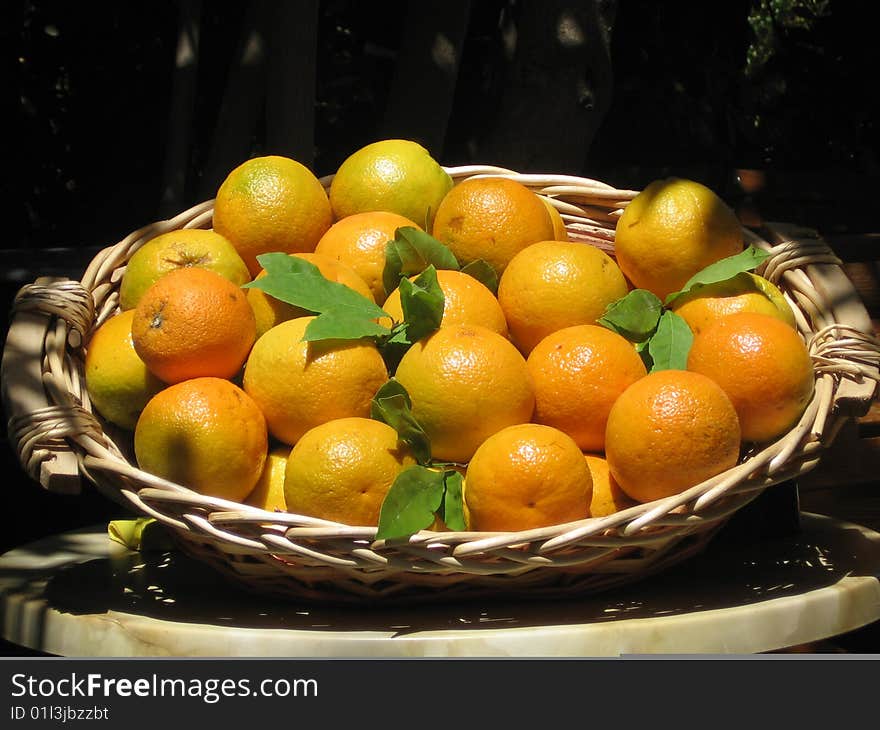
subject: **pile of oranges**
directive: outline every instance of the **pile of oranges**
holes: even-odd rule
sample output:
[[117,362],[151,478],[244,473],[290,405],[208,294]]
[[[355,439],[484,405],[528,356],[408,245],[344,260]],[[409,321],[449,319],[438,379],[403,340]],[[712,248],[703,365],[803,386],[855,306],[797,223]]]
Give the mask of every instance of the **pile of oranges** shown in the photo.
[[[812,395],[813,366],[786,299],[771,283],[749,271],[679,293],[695,273],[744,250],[742,230],[734,215],[709,188],[684,179],[653,182],[625,208],[617,223],[614,257],[589,243],[569,241],[563,218],[549,200],[509,177],[477,176],[456,183],[418,143],[385,139],[356,151],[337,170],[328,191],[304,165],[282,156],[255,157],[231,171],[216,193],[212,230],[176,230],[151,239],[132,255],[121,278],[118,312],[101,324],[87,343],[85,373],[88,396],[105,421],[131,434],[139,468],[213,497],[354,525],[377,525],[389,490],[413,466],[463,476],[463,526],[469,530],[514,531],[568,523],[679,493],[735,465],[746,446],[779,438],[794,426]],[[403,229],[423,232],[459,266],[430,267],[441,295],[439,322],[415,338],[309,337],[309,327],[322,312],[271,295],[262,255],[282,253],[306,262],[321,278],[357,293],[359,300],[382,308],[375,322],[391,329],[410,320],[422,278],[413,268],[389,280],[388,247]],[[680,367],[657,367],[644,343],[604,320],[608,310],[637,289],[647,293],[686,324],[687,340]],[[391,381],[405,396],[405,421],[425,439],[427,458],[392,422],[376,417],[376,394]],[[474,265],[495,278],[470,274]],[[445,529],[440,512],[431,529]]]

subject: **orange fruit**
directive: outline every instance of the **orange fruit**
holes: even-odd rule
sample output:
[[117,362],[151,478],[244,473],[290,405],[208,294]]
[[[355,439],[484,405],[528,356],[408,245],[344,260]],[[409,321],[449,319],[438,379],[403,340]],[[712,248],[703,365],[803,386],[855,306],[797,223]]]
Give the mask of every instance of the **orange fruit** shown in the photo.
[[287,461],[291,448],[288,444],[273,447],[268,453],[263,470],[255,486],[244,501],[245,504],[269,511],[286,511],[286,504],[284,492],[284,480]]
[[180,268],[165,274],[145,291],[134,311],[132,334],[134,348],[151,372],[167,383],[174,383],[191,378],[205,376],[231,378],[239,372],[255,339],[255,322],[253,312],[242,289],[214,271],[200,268]]
[[388,139],[369,144],[354,152],[339,167],[331,183],[329,196],[334,216],[338,220],[354,214],[375,211],[393,212],[414,221],[422,228],[430,225],[441,201],[452,186],[452,180],[448,174],[423,146],[410,140]]
[[[246,296],[255,316],[257,338],[280,322],[313,314],[311,312],[279,300],[254,287],[246,289]],[[371,301],[375,301],[372,292],[363,280],[354,270],[338,261],[317,253],[290,254],[314,264],[325,278],[331,281],[343,284],[356,291]],[[262,269],[256,278],[259,279],[267,274]]]
[[133,430],[144,406],[165,384],[149,371],[134,349],[131,332],[134,310],[127,310],[111,317],[96,329],[88,344],[85,360],[84,373],[87,391],[93,405],[106,420],[125,429]]
[[381,304],[386,297],[383,280],[386,244],[395,238],[396,230],[402,227],[419,227],[415,222],[396,213],[379,211],[351,215],[334,223],[319,241],[315,249],[316,253],[333,259],[352,268],[365,282],[370,289],[376,303]]
[[588,518],[592,489],[592,478],[586,462],[579,448],[567,435],[556,429],[538,424],[521,424],[505,428],[486,439],[476,451],[467,467],[465,495],[469,514],[469,529],[480,531],[514,531],[545,527]]
[[197,267],[211,269],[240,286],[250,281],[250,274],[246,265],[230,242],[213,230],[195,229],[179,229],[162,234],[148,241],[133,254],[128,261],[121,280],[119,293],[121,310],[133,309],[146,289],[168,271],[184,267]]
[[534,406],[533,385],[524,358],[507,339],[495,332],[475,325],[458,325],[441,328],[414,344],[402,357],[395,374],[396,379],[410,394],[413,414],[430,439],[433,458],[441,460],[462,463],[468,461],[482,442],[504,427],[530,421]]
[[164,389],[148,402],[137,423],[134,438],[135,456],[141,469],[204,494],[240,502],[250,493],[262,473],[268,447],[266,425],[262,413],[250,397],[230,381],[212,377],[203,377],[184,381]]
[[649,290],[663,300],[670,293],[680,290],[691,276],[710,264],[741,251],[744,245],[741,225],[732,210],[708,187],[691,180],[669,178],[652,182],[627,205],[616,225],[615,242],[615,255],[619,266],[635,287]]
[[739,457],[740,426],[733,404],[718,384],[702,374],[681,370],[664,370],[651,373],[630,385],[611,407],[606,428],[605,451],[611,474],[629,497],[639,502],[647,502],[679,493],[708,479],[735,465]]
[[246,362],[243,380],[243,388],[257,403],[265,415],[270,433],[280,441],[293,445],[311,428],[327,421],[350,416],[369,417],[372,397],[388,378],[386,366],[376,346],[368,340],[327,340],[311,342],[302,341],[307,325],[315,317],[301,317],[280,323],[261,336],[254,346]]
[[333,222],[330,204],[323,186],[309,169],[297,161],[281,156],[266,156],[249,159],[231,171],[218,189],[214,206],[213,221],[214,229],[233,244],[254,277],[261,268],[256,258],[259,254],[271,252],[297,253],[314,251],[316,244]]
[[744,312],[722,317],[695,336],[687,361],[687,368],[712,378],[729,396],[738,414],[744,440],[764,443],[781,435],[793,427],[805,409],[812,395],[814,382],[814,373],[808,349],[798,332],[776,317],[761,314]]
[[433,224],[432,235],[450,248],[462,266],[476,260],[483,260],[491,264],[499,276],[517,253],[532,243],[554,239],[554,226],[546,206],[539,196],[520,183],[507,178],[470,178],[456,185],[442,200]]
[[546,207],[551,218],[554,232],[553,240],[564,241],[570,241],[565,223],[560,213],[554,205],[550,202],[548,198],[539,195],[539,197]]
[[605,457],[599,454],[584,454],[585,459],[591,474],[593,487],[590,505],[590,517],[604,517],[636,505],[637,503],[625,494],[612,475]]
[[628,286],[622,273],[612,258],[595,246],[575,242],[541,241],[526,247],[511,260],[499,282],[498,299],[508,324],[513,341],[525,355],[542,339],[551,333],[566,327],[583,324],[594,324],[604,313],[608,305],[627,294]]
[[[444,295],[444,307],[441,326],[468,324],[479,325],[505,336],[508,332],[506,321],[500,305],[493,293],[482,283],[468,274],[452,270],[437,270],[438,283]],[[404,317],[399,289],[395,289],[390,294],[382,306],[383,310],[390,315],[393,321],[402,322]]]
[[307,431],[293,448],[287,462],[284,483],[285,500],[289,512],[357,526],[377,526],[382,503],[395,478],[404,468],[416,464],[406,444],[399,440],[395,430],[383,422],[366,418],[352,417],[328,421]]
[[685,320],[694,334],[698,334],[710,324],[720,317],[741,311],[765,314],[780,319],[795,329],[796,325],[793,313],[780,290],[772,282],[749,272],[743,272],[725,281],[698,287],[675,299],[671,308]]
[[609,412],[617,398],[634,382],[647,374],[645,365],[631,343],[619,334],[598,325],[579,325],[558,330],[545,338],[530,352],[527,363],[534,384],[535,398],[534,421],[560,429],[567,434],[585,451],[603,451],[605,442],[605,428]]

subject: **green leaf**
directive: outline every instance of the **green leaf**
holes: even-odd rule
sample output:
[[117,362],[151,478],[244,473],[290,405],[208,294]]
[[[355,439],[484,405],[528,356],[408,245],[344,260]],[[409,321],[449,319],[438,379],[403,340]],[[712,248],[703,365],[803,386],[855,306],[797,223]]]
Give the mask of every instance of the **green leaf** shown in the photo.
[[429,265],[420,275],[413,280],[405,278],[400,281],[401,306],[403,313],[407,339],[411,344],[440,328],[445,306],[445,298],[438,282],[436,270],[433,265]]
[[384,344],[389,345],[403,345],[407,346],[411,344],[406,334],[407,330],[405,323],[401,322],[395,324],[392,328],[388,337]]
[[402,358],[410,348],[411,344],[407,336],[407,328],[404,322],[394,324],[388,337],[380,340],[379,345],[379,350],[390,374],[394,374]]
[[331,310],[317,316],[307,325],[302,340],[307,342],[332,339],[351,340],[367,337],[384,337],[390,334],[390,330],[371,319],[346,311],[337,311]]
[[596,322],[634,342],[641,342],[647,339],[656,329],[662,313],[663,305],[660,299],[652,293],[643,289],[634,289],[623,297],[608,305],[603,316]]
[[371,405],[371,418],[381,421],[395,429],[400,439],[409,445],[418,463],[427,465],[431,459],[430,439],[412,414],[412,406],[410,397],[406,390],[399,382],[392,378],[380,387],[374,396]]
[[683,318],[671,311],[666,310],[661,317],[657,329],[648,342],[648,352],[652,361],[651,372],[672,369],[686,369],[688,355],[693,339],[693,333]]
[[467,527],[464,516],[463,495],[463,489],[464,479],[459,471],[447,470],[443,472],[445,488],[443,498],[441,516],[446,526],[452,531],[465,531]]
[[491,264],[481,259],[477,259],[469,263],[461,268],[461,272],[469,275],[476,279],[486,286],[493,294],[497,295],[499,280],[498,274]]
[[432,525],[435,519],[435,513],[440,509],[445,489],[444,473],[419,465],[406,468],[400,472],[391,486],[381,506],[376,539],[390,539],[407,537]]
[[448,247],[422,230],[412,226],[398,227],[394,240],[386,244],[386,260],[383,272],[383,284],[387,294],[399,286],[400,279],[420,273],[431,264],[437,269],[459,270],[459,263]]
[[342,284],[327,280],[315,265],[303,259],[283,253],[267,253],[256,258],[267,274],[243,286],[258,288],[275,298],[319,315],[306,329],[304,340],[311,341],[322,339],[358,339],[362,337],[385,336],[390,335],[390,330],[376,323],[376,318],[388,316],[381,308],[364,296]]
[[680,291],[669,294],[666,298],[664,304],[668,307],[680,296],[699,286],[703,286],[728,280],[743,272],[754,270],[771,255],[767,252],[750,245],[741,252],[713,263],[698,272],[688,280]]

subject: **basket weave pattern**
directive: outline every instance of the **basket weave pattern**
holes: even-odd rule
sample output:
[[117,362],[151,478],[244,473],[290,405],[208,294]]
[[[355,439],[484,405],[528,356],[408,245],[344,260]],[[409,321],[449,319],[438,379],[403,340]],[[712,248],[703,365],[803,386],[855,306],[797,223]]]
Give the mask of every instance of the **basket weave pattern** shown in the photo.
[[[513,533],[421,532],[407,540],[375,541],[375,527],[348,526],[296,514],[274,513],[203,495],[135,468],[129,440],[93,415],[84,384],[84,348],[92,331],[118,310],[118,287],[128,259],[145,241],[176,228],[210,228],[214,201],[207,201],[171,219],[139,229],[95,257],[80,281],[38,281],[20,290],[14,305],[16,316],[38,314],[44,322],[34,356],[45,406],[26,410],[10,408],[9,435],[29,476],[44,481],[65,454],[78,472],[111,499],[169,526],[183,550],[257,591],[281,595],[339,601],[437,599],[439,587],[443,597],[512,594],[547,596],[596,591],[643,577],[679,562],[702,549],[726,519],[770,486],[797,476],[814,467],[844,421],[867,410],[880,376],[880,345],[863,324],[841,315],[840,299],[856,296],[841,274],[840,262],[821,240],[809,238],[772,243],[746,229],[746,240],[771,254],[759,272],[781,287],[795,313],[798,328],[808,343],[816,374],[814,395],[798,424],[780,440],[747,453],[738,465],[676,496],[632,507],[607,517]],[[598,181],[562,175],[524,175],[493,166],[447,168],[456,181],[478,175],[509,176],[548,197],[564,217],[571,239],[592,243],[613,254],[615,222],[636,192],[616,189]],[[4,388],[17,364],[6,348],[4,355]],[[332,176],[321,180],[328,188]]]

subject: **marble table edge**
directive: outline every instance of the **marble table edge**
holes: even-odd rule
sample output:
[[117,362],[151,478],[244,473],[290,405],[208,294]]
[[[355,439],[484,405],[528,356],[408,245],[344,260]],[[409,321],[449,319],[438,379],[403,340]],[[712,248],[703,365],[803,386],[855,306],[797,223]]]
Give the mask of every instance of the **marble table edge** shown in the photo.
[[[217,657],[218,632],[222,632],[223,656],[320,658],[465,657],[588,657],[650,654],[753,654],[809,643],[858,629],[880,618],[880,582],[876,576],[849,576],[827,587],[747,605],[704,610],[683,614],[622,619],[613,622],[573,623],[548,626],[416,630],[405,634],[377,630],[339,631],[308,629],[247,628],[198,623],[180,623],[111,610],[102,614],[71,615],[50,607],[40,595],[20,595],[14,613],[7,608],[2,634],[5,639],[37,651],[64,656],[95,657]],[[82,545],[88,549],[116,550],[118,546],[105,545],[98,535],[81,534]],[[838,522],[843,527],[860,529],[874,541],[879,535],[858,524]]]

